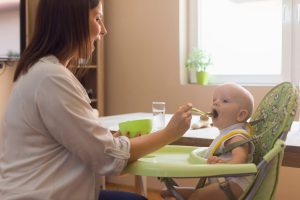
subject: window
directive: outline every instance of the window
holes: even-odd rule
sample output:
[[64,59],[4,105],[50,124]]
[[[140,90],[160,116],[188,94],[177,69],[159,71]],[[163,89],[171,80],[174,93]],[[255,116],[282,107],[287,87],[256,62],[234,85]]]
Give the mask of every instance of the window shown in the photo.
[[300,0],[190,0],[189,10],[190,15],[189,20],[190,26],[190,49],[198,47],[210,53],[213,59],[214,65],[209,68],[209,72],[212,76],[211,83],[220,83],[228,81],[234,81],[243,84],[276,84],[283,81],[291,81],[298,84],[300,77],[300,69],[295,68],[300,66],[300,59],[295,57],[300,51]]

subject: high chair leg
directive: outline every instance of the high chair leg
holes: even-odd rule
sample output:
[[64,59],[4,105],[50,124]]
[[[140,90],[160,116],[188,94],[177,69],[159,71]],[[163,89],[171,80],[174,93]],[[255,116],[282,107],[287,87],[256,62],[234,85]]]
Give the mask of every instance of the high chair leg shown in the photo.
[[174,186],[178,186],[175,181],[171,178],[163,178],[162,181],[164,181],[167,188],[173,195],[176,199],[177,200],[184,200],[184,199],[176,190]]
[[204,187],[205,183],[206,183],[206,179],[208,178],[204,177],[201,177],[200,180],[199,180],[197,185],[195,189],[198,189]]

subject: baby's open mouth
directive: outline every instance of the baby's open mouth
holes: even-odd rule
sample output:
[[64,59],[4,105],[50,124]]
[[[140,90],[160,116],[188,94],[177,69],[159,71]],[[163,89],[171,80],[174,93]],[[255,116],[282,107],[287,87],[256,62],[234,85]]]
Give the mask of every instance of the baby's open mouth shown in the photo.
[[217,110],[213,109],[212,112],[212,116],[213,118],[217,118],[219,114],[218,114]]

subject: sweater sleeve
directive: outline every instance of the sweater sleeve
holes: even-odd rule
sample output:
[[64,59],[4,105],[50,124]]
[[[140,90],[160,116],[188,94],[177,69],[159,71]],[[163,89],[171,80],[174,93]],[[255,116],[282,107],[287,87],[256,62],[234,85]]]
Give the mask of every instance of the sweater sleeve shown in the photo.
[[126,165],[129,157],[130,145],[129,139],[123,136],[119,137],[113,137],[110,131],[99,124],[98,119],[93,113],[92,108],[89,103],[89,99],[80,83],[74,77],[63,75],[52,75],[44,79],[40,84],[35,97],[37,108],[44,124],[53,138],[68,151],[81,159],[85,163],[91,167],[96,173],[103,175],[117,174],[121,172]]

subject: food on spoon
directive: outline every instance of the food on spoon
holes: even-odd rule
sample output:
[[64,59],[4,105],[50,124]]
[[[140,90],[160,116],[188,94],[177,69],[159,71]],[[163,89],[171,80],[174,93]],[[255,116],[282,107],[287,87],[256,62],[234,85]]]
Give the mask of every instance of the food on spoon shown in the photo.
[[206,115],[201,115],[200,118],[202,121],[208,121],[209,119],[210,118]]

